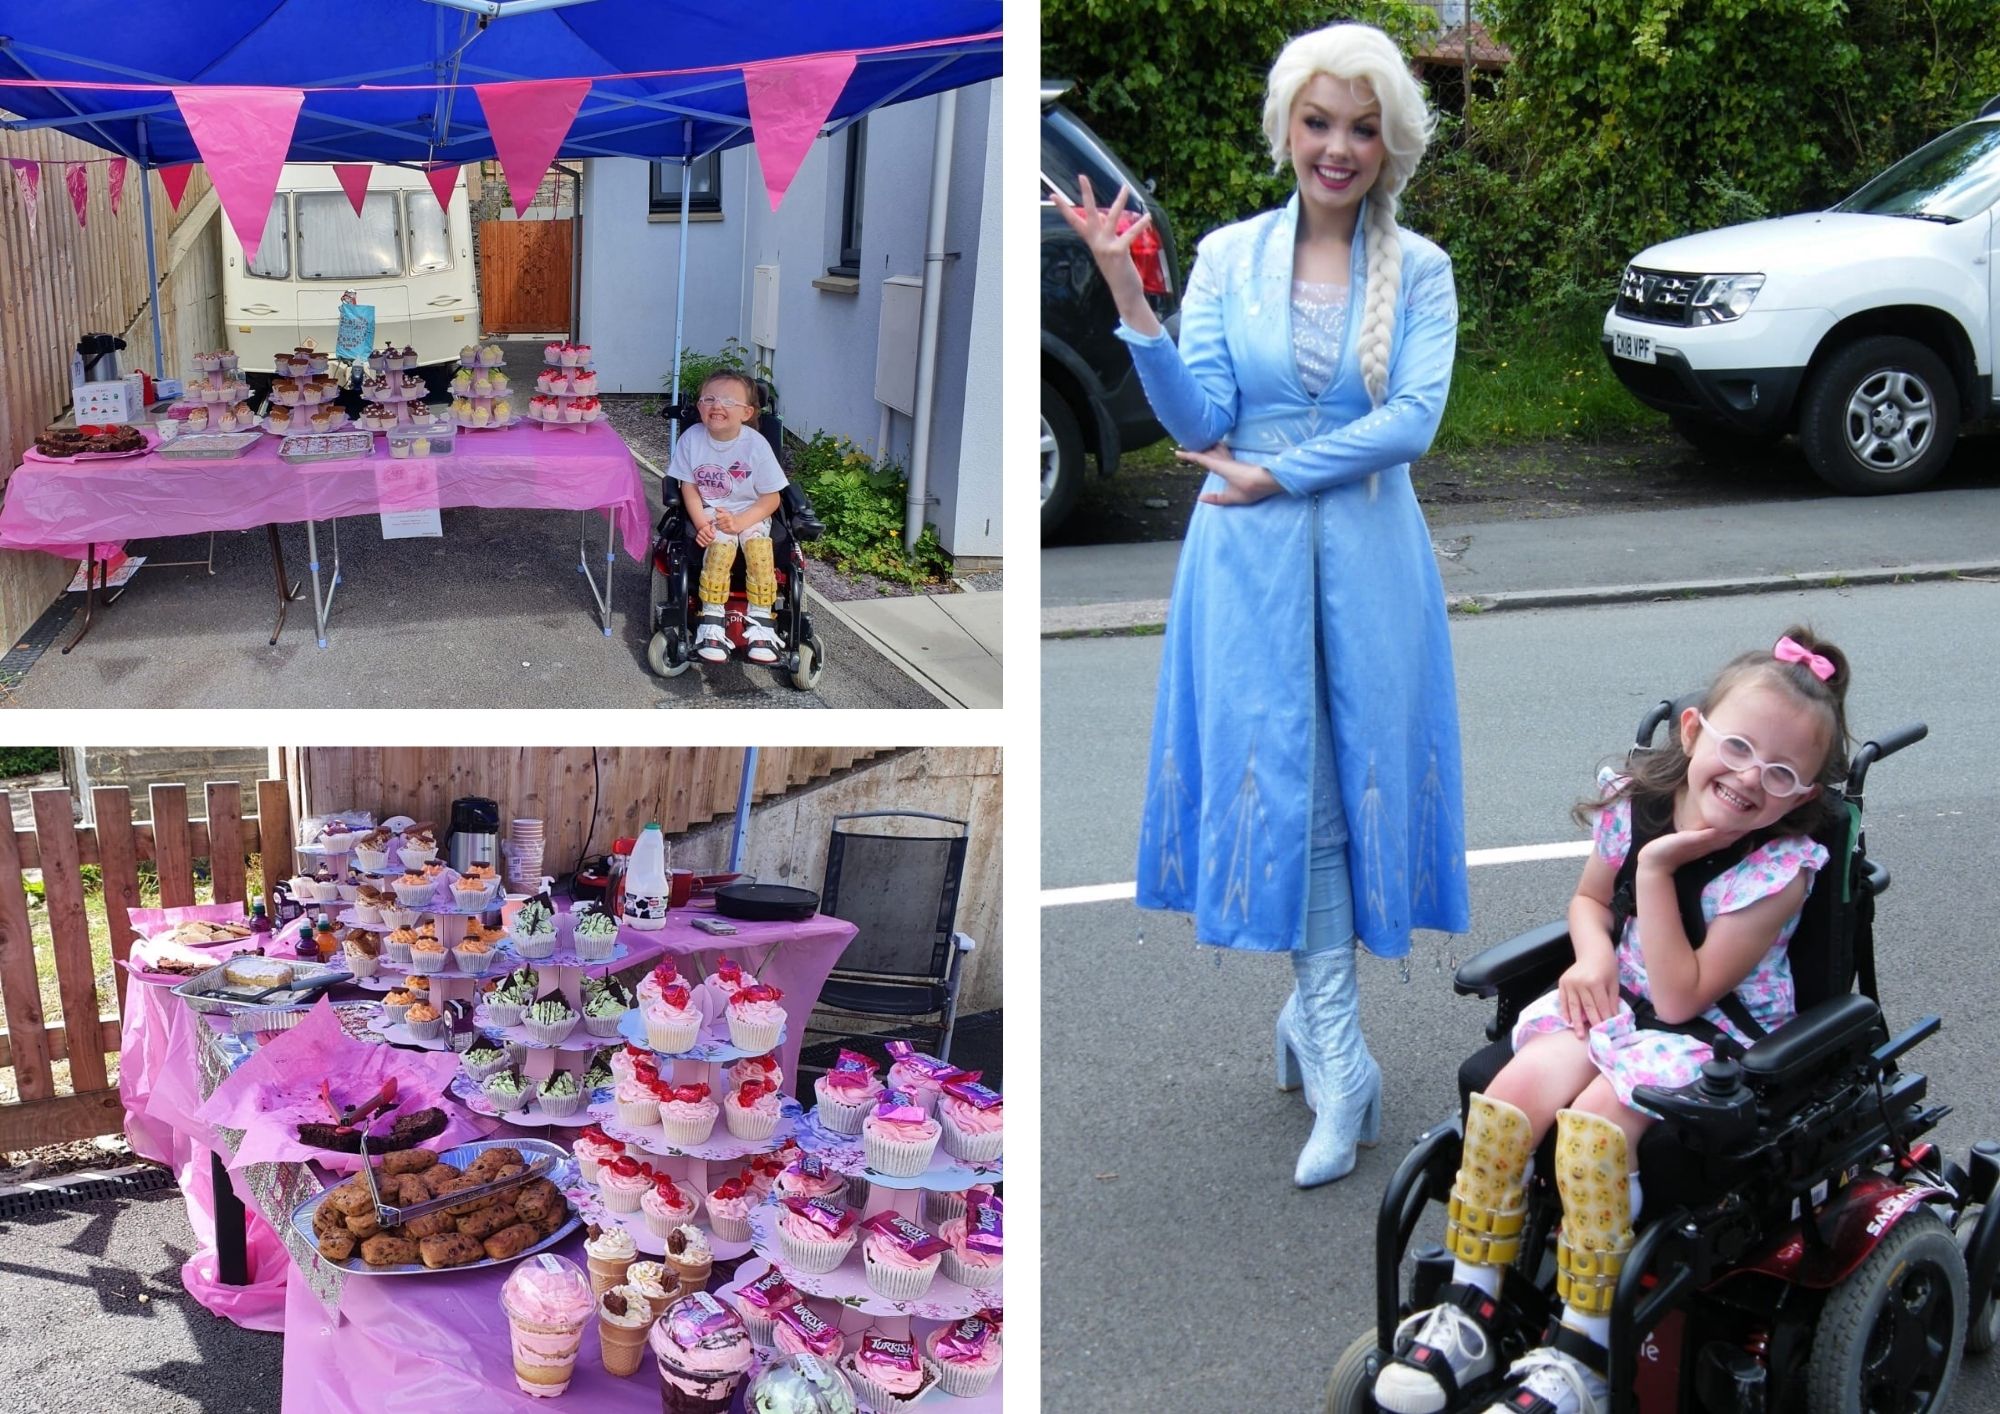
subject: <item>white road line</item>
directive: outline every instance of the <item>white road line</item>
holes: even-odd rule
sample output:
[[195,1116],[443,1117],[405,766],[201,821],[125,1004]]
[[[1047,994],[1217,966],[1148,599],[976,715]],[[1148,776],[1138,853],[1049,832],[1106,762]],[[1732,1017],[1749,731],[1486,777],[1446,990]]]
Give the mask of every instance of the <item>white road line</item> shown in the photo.
[[[1567,841],[1547,844],[1518,846],[1469,851],[1466,860],[1468,868],[1587,857],[1592,847],[1590,841]],[[1136,882],[1129,882],[1042,890],[1038,903],[1042,909],[1130,900],[1136,897]]]

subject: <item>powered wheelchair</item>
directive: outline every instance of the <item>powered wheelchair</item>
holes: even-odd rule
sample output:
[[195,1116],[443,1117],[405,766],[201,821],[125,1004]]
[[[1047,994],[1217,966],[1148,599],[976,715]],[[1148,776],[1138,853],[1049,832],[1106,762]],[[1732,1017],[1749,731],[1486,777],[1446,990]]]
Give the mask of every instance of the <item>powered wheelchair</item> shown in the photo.
[[[668,484],[651,552],[651,633],[646,654],[650,670],[663,678],[677,676],[698,661],[692,647],[701,606],[697,589],[704,554],[682,502],[678,483]],[[788,675],[794,687],[805,691],[817,686],[824,666],[824,652],[805,604],[806,559],[801,545],[820,538],[824,530],[804,492],[795,484],[786,485],[770,524],[777,589],[772,622],[783,643],[777,661],[769,666]],[[724,623],[733,655],[741,653],[747,613],[746,558],[738,554],[733,566]],[[782,465],[784,461],[783,430],[776,413],[775,394],[769,383],[758,379],[759,418],[753,429],[764,436]],[[699,422],[698,409],[690,402],[662,409],[683,428]]]
[[[2000,1332],[2000,1206],[1991,1202],[2000,1173],[2000,1143],[1978,1142],[1962,1167],[1922,1139],[1949,1110],[1927,1100],[1927,1079],[1899,1062],[1941,1025],[1931,1016],[1892,1036],[1878,1003],[1872,929],[1876,899],[1890,886],[1888,870],[1866,856],[1861,797],[1870,765],[1927,735],[1920,723],[1862,745],[1848,768],[1842,826],[1819,840],[1830,853],[1789,947],[1799,1010],[1796,1019],[1747,1049],[1709,1061],[1700,1080],[1675,1091],[1639,1086],[1635,1097],[1662,1116],[1637,1146],[1646,1202],[1613,1293],[1607,1369],[1612,1414],[1932,1413],[1944,1409],[1964,1352],[1989,1351]],[[1389,1181],[1376,1221],[1374,1326],[1343,1353],[1328,1383],[1326,1414],[1367,1414],[1402,1318],[1433,1305],[1452,1274],[1452,1256],[1437,1244],[1408,1251],[1413,1232],[1444,1227],[1428,1205],[1446,1204],[1460,1161],[1467,1105],[1510,1058],[1510,1032],[1522,1008],[1552,989],[1573,958],[1565,923],[1523,933],[1472,958],[1455,973],[1456,991],[1497,1001],[1486,1045],[1459,1068],[1460,1114],[1421,1135]],[[1552,1131],[1538,1149],[1517,1251],[1501,1291],[1512,1318],[1502,1323],[1495,1372],[1459,1391],[1445,1414],[1487,1409],[1510,1367],[1560,1316],[1555,1253],[1561,1214]],[[1642,720],[1636,741],[1644,749],[1690,700],[1658,703]]]

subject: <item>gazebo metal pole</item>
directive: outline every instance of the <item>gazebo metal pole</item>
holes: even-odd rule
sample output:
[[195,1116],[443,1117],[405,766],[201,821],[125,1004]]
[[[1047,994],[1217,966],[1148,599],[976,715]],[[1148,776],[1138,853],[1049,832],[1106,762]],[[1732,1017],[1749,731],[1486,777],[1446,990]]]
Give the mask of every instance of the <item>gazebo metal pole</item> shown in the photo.
[[[682,358],[686,281],[690,220],[692,119],[685,119],[683,152],[681,160],[682,172],[673,374],[672,405],[678,409],[681,403],[680,380]],[[673,436],[676,442],[683,428],[679,416],[672,418]]]
[[164,352],[160,303],[160,281],[157,262],[151,198],[147,120],[141,118],[138,122],[139,170],[149,283],[149,301],[154,348],[155,379],[164,379]]
[[728,868],[730,872],[740,872],[747,845],[750,811],[759,749],[754,747],[744,748],[744,755],[738,801],[734,823]]

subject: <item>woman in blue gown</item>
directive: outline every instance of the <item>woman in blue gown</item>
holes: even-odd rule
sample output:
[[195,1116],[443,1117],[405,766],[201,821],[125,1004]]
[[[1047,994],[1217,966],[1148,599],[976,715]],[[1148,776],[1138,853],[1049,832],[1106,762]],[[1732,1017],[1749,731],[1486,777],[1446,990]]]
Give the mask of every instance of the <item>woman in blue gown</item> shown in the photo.
[[1344,1176],[1379,1132],[1381,1076],[1360,1032],[1354,945],[1386,958],[1406,955],[1412,928],[1467,929],[1457,708],[1442,587],[1407,465],[1430,446],[1448,392],[1458,319],[1450,260],[1436,245],[1396,225],[1396,202],[1426,145],[1434,119],[1400,52],[1378,29],[1341,23],[1294,38],[1272,66],[1263,121],[1275,162],[1290,165],[1299,185],[1287,205],[1208,234],[1190,272],[1177,348],[1149,309],[1129,250],[1145,220],[1118,231],[1128,192],[1101,209],[1087,184],[1065,215],[1090,247],[1116,299],[1126,339],[1157,417],[1208,478],[1186,533],[1166,628],[1138,861],[1138,905],[1192,913],[1201,942],[1290,955],[1296,984],[1277,1021],[1279,1084],[1304,1087],[1317,1119],[1294,1176],[1302,1188]]

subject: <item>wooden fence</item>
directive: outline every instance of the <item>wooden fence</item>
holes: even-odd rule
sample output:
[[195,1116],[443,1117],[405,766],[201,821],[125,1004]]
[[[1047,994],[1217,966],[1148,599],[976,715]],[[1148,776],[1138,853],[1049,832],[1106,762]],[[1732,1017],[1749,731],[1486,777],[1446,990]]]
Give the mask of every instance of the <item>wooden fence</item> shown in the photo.
[[[43,167],[38,215],[32,230],[12,172],[0,160],[0,479],[8,475],[39,432],[70,403],[70,357],[82,333],[115,332],[129,341],[121,367],[153,369],[153,348],[141,182],[152,183],[156,252],[163,283],[161,313],[169,376],[179,376],[193,350],[215,347],[221,336],[219,241],[195,239],[215,206],[205,172],[197,168],[176,214],[159,179],[130,167],[118,215],[110,213],[106,165],[97,160],[91,168],[86,227],[79,228],[58,166]],[[70,563],[46,555],[0,551],[0,637],[11,643],[41,614],[70,578]],[[65,135],[42,129],[0,133],[0,156],[56,161],[106,158],[110,154]]]

